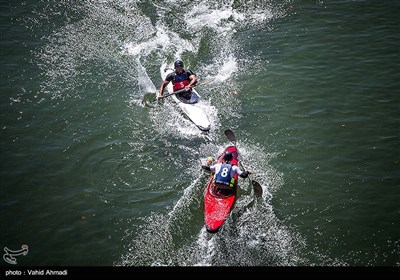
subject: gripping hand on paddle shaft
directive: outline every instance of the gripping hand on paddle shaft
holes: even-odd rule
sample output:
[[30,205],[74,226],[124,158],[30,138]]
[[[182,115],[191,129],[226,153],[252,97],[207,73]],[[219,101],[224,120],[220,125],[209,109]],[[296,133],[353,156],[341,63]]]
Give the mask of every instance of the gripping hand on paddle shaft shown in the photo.
[[251,173],[252,175],[252,172],[248,170],[247,171],[243,171],[240,176],[240,177],[245,178],[247,178]]

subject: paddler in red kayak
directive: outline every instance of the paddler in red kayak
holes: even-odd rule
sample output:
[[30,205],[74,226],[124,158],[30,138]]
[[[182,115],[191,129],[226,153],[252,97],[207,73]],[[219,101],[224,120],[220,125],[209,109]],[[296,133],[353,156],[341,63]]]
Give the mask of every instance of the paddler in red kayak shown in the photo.
[[215,171],[214,179],[213,184],[213,188],[212,192],[218,195],[218,194],[229,195],[235,190],[236,184],[234,176],[236,172],[241,178],[247,178],[250,173],[252,172],[248,171],[243,171],[236,165],[230,164],[233,159],[233,154],[230,152],[225,152],[223,158],[223,162],[218,162],[210,166],[202,165],[202,168],[209,171]]

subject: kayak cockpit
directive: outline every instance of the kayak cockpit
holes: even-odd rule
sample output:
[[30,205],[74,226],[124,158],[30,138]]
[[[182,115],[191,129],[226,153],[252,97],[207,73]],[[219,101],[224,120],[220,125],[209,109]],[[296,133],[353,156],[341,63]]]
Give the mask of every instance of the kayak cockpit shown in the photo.
[[227,198],[236,194],[237,186],[237,184],[235,184],[232,188],[228,186],[223,184],[217,183],[212,182],[210,187],[209,190],[210,194],[215,197],[218,198]]

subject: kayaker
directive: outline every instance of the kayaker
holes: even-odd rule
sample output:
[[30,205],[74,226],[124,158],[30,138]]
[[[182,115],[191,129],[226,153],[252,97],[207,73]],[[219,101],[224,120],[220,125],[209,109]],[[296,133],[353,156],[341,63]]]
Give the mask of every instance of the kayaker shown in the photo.
[[181,92],[176,94],[181,101],[185,103],[194,103],[198,102],[198,97],[196,94],[192,94],[192,88],[197,82],[197,77],[195,73],[189,69],[184,69],[184,64],[182,60],[176,60],[174,63],[174,67],[175,71],[168,74],[163,82],[160,87],[159,92],[157,96],[157,100],[159,100],[163,94],[165,88],[171,81],[173,85],[173,91],[175,92],[179,90],[184,90]]
[[226,152],[223,156],[223,161],[214,164],[210,166],[202,165],[203,169],[211,171],[215,171],[214,180],[214,185],[219,189],[232,189],[235,185],[235,181],[234,176],[236,172],[239,176],[246,179],[251,172],[249,171],[243,171],[237,166],[231,163],[233,156],[231,152]]

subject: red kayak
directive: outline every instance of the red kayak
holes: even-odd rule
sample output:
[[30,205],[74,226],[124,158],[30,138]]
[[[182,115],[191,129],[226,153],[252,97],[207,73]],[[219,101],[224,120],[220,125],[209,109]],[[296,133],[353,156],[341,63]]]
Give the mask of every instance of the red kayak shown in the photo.
[[[213,233],[217,232],[224,222],[228,216],[233,207],[236,200],[237,192],[237,184],[238,176],[236,173],[234,177],[235,181],[233,188],[225,189],[217,189],[213,182],[214,176],[214,172],[211,173],[204,195],[204,204],[205,224],[207,231]],[[236,146],[230,144],[223,152],[219,157],[218,162],[223,162],[223,155],[225,152],[229,152],[233,154],[233,159],[231,162],[232,165],[238,165],[238,152]]]

